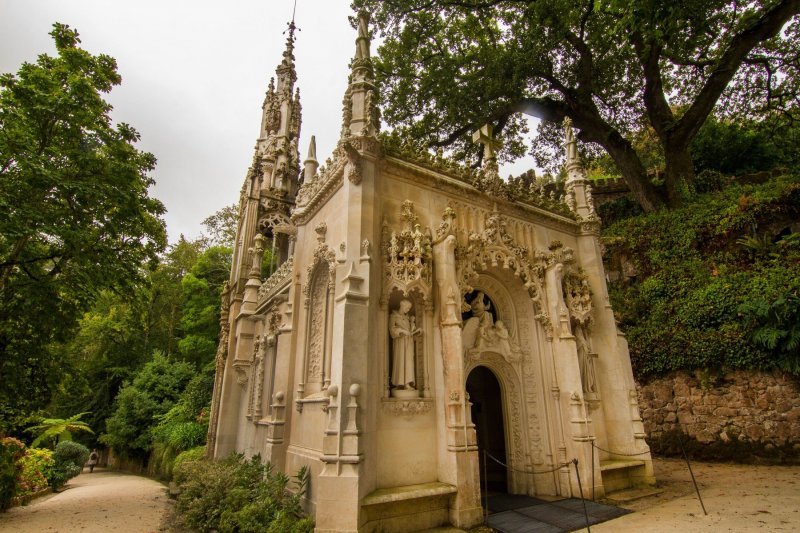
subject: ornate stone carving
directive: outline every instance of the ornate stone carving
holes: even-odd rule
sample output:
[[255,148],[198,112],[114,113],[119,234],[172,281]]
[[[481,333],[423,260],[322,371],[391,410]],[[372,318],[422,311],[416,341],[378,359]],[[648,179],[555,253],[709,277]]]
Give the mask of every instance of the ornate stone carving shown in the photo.
[[404,229],[399,232],[389,230],[388,224],[384,221],[383,232],[384,272],[384,286],[383,297],[386,302],[392,289],[396,288],[407,296],[412,289],[418,289],[423,298],[427,301],[430,297],[432,278],[431,262],[432,258],[431,240],[428,231],[422,232],[411,201],[407,200],[401,206],[401,218],[404,222]]
[[363,178],[361,166],[361,156],[358,151],[351,142],[345,141],[341,145],[347,159],[348,164],[347,177],[349,181],[356,185],[360,185]]
[[293,257],[291,256],[268,278],[263,282],[258,291],[259,303],[269,299],[290,281],[293,270]]
[[308,305],[308,299],[310,295],[310,286],[312,278],[317,267],[321,265],[321,268],[327,269],[327,287],[332,290],[335,285],[336,254],[334,250],[330,248],[327,244],[321,241],[314,251],[312,263],[306,268],[306,276],[307,282],[303,289],[303,293],[306,297],[306,305]]
[[[499,267],[509,270],[521,280],[534,306],[536,319],[541,323],[546,332],[552,332],[552,327],[543,299],[544,267],[542,253],[536,253],[532,259],[528,250],[516,244],[513,238],[506,230],[507,220],[495,210],[487,215],[484,230],[479,233],[470,233],[466,245],[457,246],[456,252],[458,283],[463,296],[473,290],[471,283],[476,279],[479,271],[495,267]],[[467,306],[463,311],[469,311]]]
[[593,322],[592,315],[593,308],[588,280],[584,272],[579,270],[568,270],[563,277],[563,287],[566,305],[569,315],[573,334],[575,338],[580,370],[583,393],[588,394],[594,394],[598,392],[596,382],[594,360],[598,355],[591,349],[590,330]]
[[465,358],[474,361],[479,359],[485,352],[499,353],[508,363],[517,362],[521,359],[522,352],[515,340],[511,338],[509,331],[501,319],[494,322],[492,315],[489,311],[492,304],[490,300],[487,304],[483,291],[478,293],[469,305],[473,315],[464,322],[464,326],[462,330],[462,342]]
[[321,270],[318,275],[310,280],[309,285],[311,289],[309,296],[310,301],[309,310],[308,352],[307,357],[307,381],[312,382],[320,382],[322,378],[325,343],[325,326],[327,319],[327,298],[328,286],[325,282],[323,273]]
[[433,405],[433,401],[429,399],[403,400],[391,399],[393,400],[383,400],[382,405],[384,410],[394,415],[409,418],[431,412]]
[[236,380],[239,385],[243,387],[247,385],[249,379],[249,375],[250,363],[243,361],[237,361],[233,363],[233,367],[236,373]]
[[250,395],[247,416],[254,419],[260,419],[262,412],[262,406],[264,382],[264,363],[266,348],[266,339],[261,335],[256,337],[254,345],[253,374],[253,385],[250,390]]

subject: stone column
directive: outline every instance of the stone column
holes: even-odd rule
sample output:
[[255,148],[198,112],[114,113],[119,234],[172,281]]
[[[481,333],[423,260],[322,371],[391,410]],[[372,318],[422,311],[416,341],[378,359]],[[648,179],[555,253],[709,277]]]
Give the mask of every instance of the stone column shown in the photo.
[[456,280],[455,248],[456,236],[448,235],[434,244],[433,251],[436,282],[439,292],[438,296],[441,338],[442,390],[437,390],[439,420],[445,423],[446,452],[440,470],[440,481],[455,485],[458,489],[450,504],[450,519],[453,526],[466,528],[482,523],[483,513],[480,500],[480,474],[475,430],[467,404],[459,310],[461,297]]
[[[583,396],[577,348],[571,329],[569,314],[563,295],[562,279],[564,264],[555,263],[549,266],[545,274],[545,287],[550,314],[553,318],[555,328],[553,341],[553,366],[555,373],[555,382],[551,390],[556,404],[557,430],[560,441],[557,462],[562,463],[577,459],[585,498],[591,496],[590,483],[592,473],[591,448],[592,433]],[[578,484],[574,464],[567,468],[562,468],[559,473],[560,495],[578,495]]]

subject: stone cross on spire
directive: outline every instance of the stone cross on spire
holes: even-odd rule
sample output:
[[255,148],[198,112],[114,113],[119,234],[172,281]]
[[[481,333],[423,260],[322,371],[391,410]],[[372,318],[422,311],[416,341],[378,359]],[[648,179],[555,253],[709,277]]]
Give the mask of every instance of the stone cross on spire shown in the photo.
[[483,157],[485,162],[496,161],[496,150],[502,146],[502,143],[493,137],[493,126],[489,124],[485,124],[474,132],[472,138],[473,142],[485,145],[484,146],[484,155]]

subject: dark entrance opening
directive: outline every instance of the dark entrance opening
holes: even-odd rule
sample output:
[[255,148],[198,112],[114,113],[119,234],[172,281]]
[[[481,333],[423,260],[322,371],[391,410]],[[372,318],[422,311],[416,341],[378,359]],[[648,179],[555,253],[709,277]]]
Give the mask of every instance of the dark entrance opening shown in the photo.
[[472,403],[471,412],[473,422],[476,427],[480,466],[480,475],[482,479],[485,472],[488,491],[507,493],[508,482],[506,467],[500,464],[495,460],[488,458],[484,466],[484,450],[493,457],[502,462],[507,464],[506,453],[502,395],[500,385],[493,372],[481,365],[471,371],[467,379],[466,388]]

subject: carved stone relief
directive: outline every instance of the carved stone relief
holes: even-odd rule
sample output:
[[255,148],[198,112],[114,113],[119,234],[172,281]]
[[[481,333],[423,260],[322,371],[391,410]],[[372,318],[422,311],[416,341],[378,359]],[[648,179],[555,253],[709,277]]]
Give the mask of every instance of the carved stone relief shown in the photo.
[[407,296],[411,290],[417,289],[423,297],[427,303],[430,299],[432,276],[432,256],[430,232],[421,228],[414,210],[413,202],[406,200],[401,207],[401,219],[405,227],[400,232],[390,230],[388,222],[384,221],[383,230],[384,277],[383,292],[383,298],[384,305],[388,300],[388,296],[393,289],[397,289]]
[[483,231],[469,233],[466,243],[457,246],[456,253],[458,283],[463,296],[473,290],[472,284],[477,277],[479,271],[484,271],[494,267],[499,267],[510,271],[521,280],[526,291],[533,304],[535,312],[535,319],[539,321],[549,336],[553,333],[549,315],[544,304],[544,253],[538,251],[531,254],[528,249],[518,245],[506,229],[507,221],[502,215],[495,211],[486,215],[485,224]]

